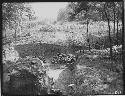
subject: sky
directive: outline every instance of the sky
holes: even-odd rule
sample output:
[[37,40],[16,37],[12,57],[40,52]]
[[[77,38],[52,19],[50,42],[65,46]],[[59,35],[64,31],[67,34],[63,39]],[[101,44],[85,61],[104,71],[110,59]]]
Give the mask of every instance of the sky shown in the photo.
[[56,19],[57,18],[57,14],[60,8],[65,8],[68,3],[66,2],[34,2],[29,4],[31,5],[31,6],[34,10],[37,16],[40,17],[50,19]]

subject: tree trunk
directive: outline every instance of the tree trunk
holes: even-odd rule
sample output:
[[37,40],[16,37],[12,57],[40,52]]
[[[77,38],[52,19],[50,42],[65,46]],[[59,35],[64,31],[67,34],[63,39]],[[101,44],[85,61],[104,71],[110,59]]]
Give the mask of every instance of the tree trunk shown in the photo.
[[110,30],[110,22],[108,18],[108,24],[109,32],[109,36],[110,48],[110,58],[112,61],[112,42]]
[[15,41],[16,43],[16,29],[14,35]]
[[16,44],[17,33],[18,29],[17,31],[18,27],[17,29],[18,26],[16,20],[15,23],[16,24],[15,27],[15,31],[14,36],[15,42]]
[[114,37],[115,35],[115,2],[114,5],[114,10],[113,8],[114,14]]
[[119,39],[118,32],[118,28],[119,30],[118,25],[119,21],[118,20],[118,15],[117,17],[117,31],[116,35],[117,41],[117,45],[119,45],[119,44],[118,37]]
[[108,17],[106,10],[106,6],[107,2],[104,6],[104,9],[106,17],[108,21],[109,34],[109,38],[110,46],[110,59],[112,60],[113,59],[112,48],[112,43],[111,34],[110,29],[111,31],[110,26],[110,19]]
[[[114,7],[113,9],[114,17],[114,38],[116,38],[115,29],[115,2],[113,3]],[[114,39],[114,42],[112,42],[115,46],[116,43],[116,39]],[[116,53],[116,52],[115,51],[115,53]]]
[[89,21],[87,19],[87,40],[89,48],[89,52],[91,48],[90,47],[90,42],[88,30]]

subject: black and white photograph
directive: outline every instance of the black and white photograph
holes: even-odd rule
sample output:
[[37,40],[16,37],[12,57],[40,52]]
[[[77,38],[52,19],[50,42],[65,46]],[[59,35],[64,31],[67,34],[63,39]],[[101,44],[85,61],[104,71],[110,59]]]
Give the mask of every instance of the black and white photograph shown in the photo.
[[123,76],[125,65],[125,43],[124,20],[124,9],[125,3],[122,1],[116,2],[118,1],[103,2],[82,0],[84,1],[68,2],[3,2],[2,5],[2,61],[1,92],[1,96],[33,96],[43,96],[47,95],[52,96],[79,96],[116,95],[121,95],[125,94],[124,89],[124,83]]

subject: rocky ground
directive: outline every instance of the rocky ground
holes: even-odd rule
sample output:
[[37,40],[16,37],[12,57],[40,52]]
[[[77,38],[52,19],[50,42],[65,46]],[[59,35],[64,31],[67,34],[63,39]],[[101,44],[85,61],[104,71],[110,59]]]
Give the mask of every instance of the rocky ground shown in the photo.
[[[117,68],[118,64],[120,67],[122,63],[120,62],[111,61],[108,59],[98,57],[101,55],[96,55],[89,53],[85,52],[87,53],[77,53],[79,57],[77,61],[78,62],[75,62],[76,67],[75,68],[73,71],[70,71],[65,65],[65,64],[48,64],[47,67],[48,65],[47,73],[49,77],[54,79],[54,82],[53,89],[58,89],[65,95],[72,95],[72,96],[77,94],[77,96],[83,96],[83,94],[122,94],[123,88],[122,72],[122,68],[119,67],[119,69]],[[28,62],[27,60],[25,63]],[[7,77],[6,80],[8,80]],[[44,65],[45,66],[47,63]],[[49,63],[49,59],[48,62]],[[24,66],[23,64],[22,66]],[[16,56],[17,58],[17,55]],[[11,66],[11,63],[10,64]]]

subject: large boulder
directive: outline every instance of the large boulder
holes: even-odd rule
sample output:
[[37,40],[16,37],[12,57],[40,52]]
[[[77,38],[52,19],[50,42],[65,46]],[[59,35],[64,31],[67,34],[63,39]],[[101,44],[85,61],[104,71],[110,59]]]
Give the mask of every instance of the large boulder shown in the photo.
[[55,82],[54,87],[54,89],[58,89],[62,91],[61,92],[65,95],[69,94],[68,93],[68,86],[72,81],[72,76],[73,78],[72,73],[69,69],[66,69],[64,70],[60,73],[58,78]]
[[3,64],[5,65],[4,68],[4,80],[3,84],[4,88],[3,87],[4,91],[4,94],[19,95],[32,95],[47,94],[47,88],[45,83],[44,80],[46,77],[46,73],[41,66],[42,66],[42,64],[39,60],[38,58],[23,58],[25,59],[21,59],[14,64],[15,63],[11,64]]

